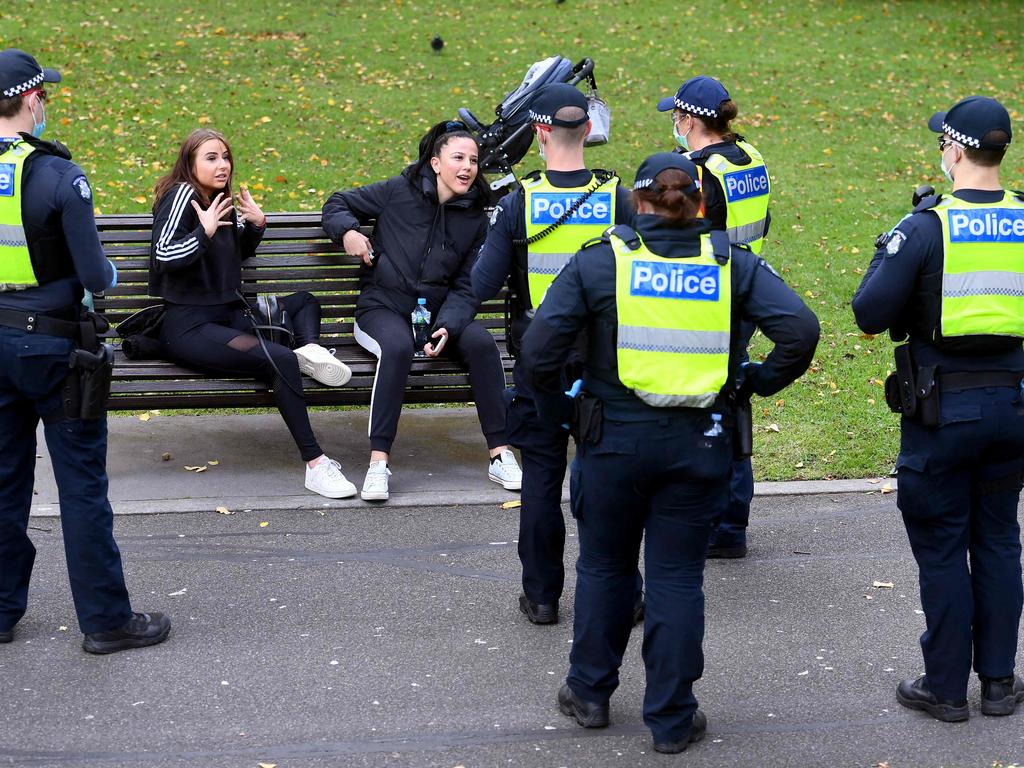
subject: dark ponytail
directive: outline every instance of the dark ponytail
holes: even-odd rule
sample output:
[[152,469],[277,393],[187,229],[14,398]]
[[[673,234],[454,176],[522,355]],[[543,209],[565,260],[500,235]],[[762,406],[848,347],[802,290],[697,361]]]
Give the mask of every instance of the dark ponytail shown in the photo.
[[718,117],[710,117],[697,114],[692,114],[696,119],[700,120],[707,130],[722,137],[723,141],[730,142],[735,141],[737,137],[730,124],[738,115],[738,108],[735,102],[730,99],[723,102],[718,106]]
[[702,203],[701,193],[699,189],[687,193],[683,191],[693,186],[694,180],[684,171],[674,168],[670,168],[660,172],[654,179],[654,184],[647,187],[633,190],[634,205],[642,201],[650,205],[655,209],[655,213],[671,226],[680,227],[687,227],[698,214]]
[[[417,160],[407,171],[407,177],[411,180],[417,178],[423,169],[429,166],[432,157],[439,157],[444,146],[454,139],[470,139],[476,144],[479,152],[479,142],[461,121],[441,121],[433,126],[421,139],[419,143],[419,156]],[[479,167],[471,189],[477,190],[482,196],[484,200],[489,200],[490,190]]]

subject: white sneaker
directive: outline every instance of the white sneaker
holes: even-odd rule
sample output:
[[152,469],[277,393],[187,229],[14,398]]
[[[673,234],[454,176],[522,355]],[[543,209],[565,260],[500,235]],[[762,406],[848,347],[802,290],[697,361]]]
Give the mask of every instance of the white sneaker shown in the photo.
[[384,501],[389,499],[389,483],[388,479],[392,474],[384,460],[370,462],[360,495],[363,500],[372,501]]
[[294,350],[299,362],[300,372],[328,386],[342,386],[350,380],[352,373],[348,366],[334,357],[335,350],[329,350],[319,344],[311,343]]
[[489,479],[503,486],[507,490],[521,490],[522,480],[522,472],[511,449],[504,449],[500,455],[497,461],[491,461],[489,465]]
[[355,496],[357,491],[356,487],[344,477],[338,462],[323,456],[312,468],[306,463],[305,478],[305,487],[309,490],[329,498],[347,498]]

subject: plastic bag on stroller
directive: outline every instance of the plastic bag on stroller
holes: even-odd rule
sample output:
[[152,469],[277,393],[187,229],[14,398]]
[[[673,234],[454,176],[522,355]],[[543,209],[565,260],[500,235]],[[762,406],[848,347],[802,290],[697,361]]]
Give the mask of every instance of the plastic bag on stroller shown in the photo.
[[529,121],[529,104],[536,92],[544,85],[562,82],[575,85],[587,79],[589,85],[588,102],[592,127],[586,141],[587,145],[605,144],[608,140],[610,124],[610,110],[598,94],[594,73],[594,62],[586,57],[574,65],[566,58],[556,55],[533,64],[528,70],[521,84],[507,95],[495,109],[496,121],[486,126],[466,108],[458,109],[460,118],[476,136],[480,144],[479,168],[481,172],[502,175],[489,185],[497,195],[516,182],[512,167],[524,158],[533,142],[533,133]]

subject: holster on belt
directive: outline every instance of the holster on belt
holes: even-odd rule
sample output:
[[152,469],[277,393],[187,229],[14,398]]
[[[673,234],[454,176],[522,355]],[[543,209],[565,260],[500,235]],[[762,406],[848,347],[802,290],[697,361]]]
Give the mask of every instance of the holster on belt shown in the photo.
[[936,366],[927,366],[918,368],[916,382],[917,386],[916,391],[917,398],[916,411],[917,420],[924,426],[934,427],[939,425],[940,403],[939,405],[940,389],[937,383]]
[[601,439],[603,423],[603,404],[601,400],[585,393],[583,393],[573,398],[573,411],[570,432],[578,444],[596,444]]
[[735,406],[735,418],[733,448],[733,459],[739,459],[750,457],[753,451],[753,436],[752,405],[749,398],[737,399]]
[[916,416],[917,407],[916,384],[916,370],[911,353],[909,344],[903,344],[894,348],[895,372],[886,379],[885,386],[885,400],[891,411],[910,417]]
[[66,380],[62,392],[63,412],[66,419],[100,419],[106,414],[106,405],[110,392],[114,358],[114,348],[108,344],[100,344],[94,353],[80,348],[73,351],[69,359],[70,373]]

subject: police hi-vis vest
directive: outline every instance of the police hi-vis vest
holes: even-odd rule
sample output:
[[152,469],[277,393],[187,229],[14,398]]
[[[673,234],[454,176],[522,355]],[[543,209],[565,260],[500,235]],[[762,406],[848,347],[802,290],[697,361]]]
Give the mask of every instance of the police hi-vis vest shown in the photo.
[[710,407],[727,381],[730,345],[731,311],[731,265],[727,250],[717,259],[710,235],[702,234],[700,255],[693,258],[664,258],[651,252],[637,236],[633,247],[612,231],[609,235],[616,261],[617,348],[618,376],[621,382],[646,404],[656,407]]
[[[613,177],[595,190],[565,222],[543,238],[527,245],[527,269],[530,303],[533,308],[539,307],[548,289],[561,269],[587,240],[599,237],[615,222],[615,202],[618,177]],[[526,232],[528,239],[554,224],[578,200],[589,190],[592,185],[575,188],[554,187],[543,172],[535,179],[523,180],[525,196]]]
[[943,336],[990,335],[1024,336],[1024,201],[1006,191],[1002,200],[996,203],[971,203],[952,196],[943,198],[933,209],[941,221],[944,251],[940,329]]
[[747,165],[735,165],[720,154],[712,154],[705,160],[704,167],[718,179],[725,194],[727,213],[726,227],[731,242],[735,244],[747,244],[754,253],[760,253],[764,239],[770,195],[770,180],[762,156],[752,145],[742,140],[735,143],[751,157],[751,163]]
[[35,148],[19,140],[11,145],[0,157],[0,290],[16,290],[38,286],[39,282],[33,268],[22,219],[22,179],[25,162]]

